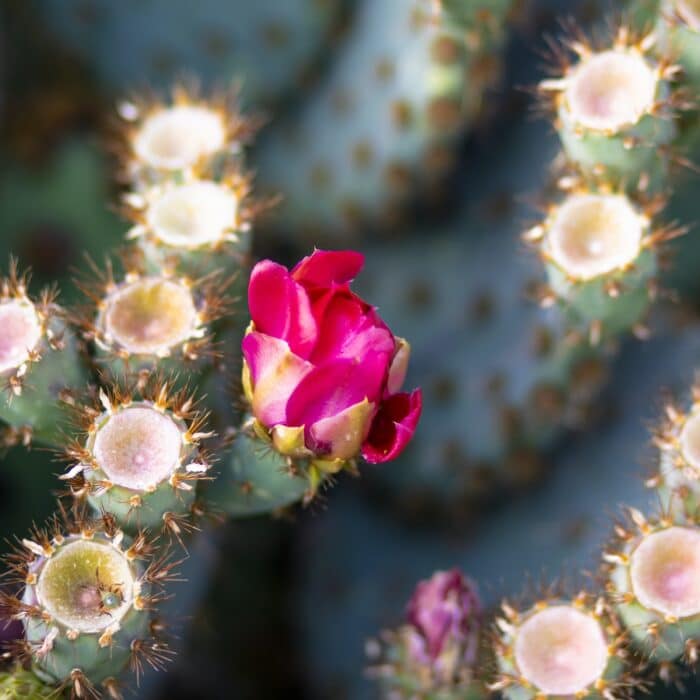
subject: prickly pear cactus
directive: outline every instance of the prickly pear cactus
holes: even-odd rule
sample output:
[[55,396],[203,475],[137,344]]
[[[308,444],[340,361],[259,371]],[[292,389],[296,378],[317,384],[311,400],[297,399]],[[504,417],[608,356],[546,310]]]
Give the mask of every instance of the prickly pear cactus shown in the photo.
[[[18,697],[121,698],[131,676],[162,669],[175,653],[162,635],[180,616],[194,617],[214,566],[212,521],[290,513],[296,504],[323,504],[301,515],[294,612],[305,616],[289,643],[316,675],[311,683],[322,696],[369,697],[361,678],[363,640],[389,629],[366,645],[382,697],[428,700],[480,700],[495,691],[512,700],[568,698],[626,699],[651,679],[671,680],[700,655],[696,402],[688,376],[700,349],[697,320],[679,324],[662,303],[666,247],[680,252],[692,301],[694,241],[674,241],[695,215],[692,184],[685,180],[683,222],[662,212],[678,166],[688,166],[694,154],[694,3],[671,0],[645,8],[650,28],[638,32],[622,23],[597,46],[576,35],[558,53],[563,60],[538,87],[550,105],[562,152],[550,168],[558,143],[516,115],[502,130],[499,147],[470,151],[472,167],[457,187],[461,202],[453,222],[407,230],[401,243],[364,240],[367,257],[350,250],[315,250],[293,267],[265,259],[249,270],[247,259],[260,212],[282,195],[269,227],[298,247],[306,233],[340,242],[353,230],[374,234],[417,194],[425,193],[456,157],[459,137],[476,123],[495,74],[512,9],[507,0],[364,0],[346,8],[346,26],[316,83],[300,96],[298,78],[325,49],[340,5],[296,0],[282,7],[208,3],[185,26],[182,5],[155,1],[140,10],[93,1],[74,9],[48,2],[41,10],[51,32],[90,63],[104,94],[138,75],[170,74],[160,50],[209,76],[248,73],[239,98],[175,87],[166,100],[130,96],[118,101],[121,202],[120,264],[93,264],[95,283],[78,283],[90,303],[61,310],[52,294],[39,295],[13,267],[0,289],[0,371],[8,396],[0,399],[3,445],[47,444],[69,458],[61,479],[10,458],[0,484],[15,501],[33,489],[64,488],[57,515],[47,530],[36,529],[7,560],[0,595],[0,616],[23,622],[24,636],[11,642],[7,658],[17,662],[0,680]],[[631,454],[660,386],[681,378],[682,400],[654,433],[655,470],[643,485]],[[588,587],[548,587],[515,602],[525,571],[569,557],[580,567],[603,566]],[[46,184],[48,207],[73,222],[72,191],[102,199],[100,170],[87,157],[65,185],[60,172]],[[33,173],[23,177],[8,176],[7,209],[23,211],[7,239],[24,253],[23,220],[43,207],[44,191]],[[429,526],[472,520],[456,541],[430,527],[409,535],[396,510]],[[631,504],[630,524],[617,524],[609,545],[601,547],[611,498]],[[277,105],[271,124],[250,149],[258,121],[245,113],[249,102]],[[516,197],[544,189],[544,210],[528,228]],[[86,239],[102,259],[109,227],[99,214]],[[513,487],[534,484],[546,460],[559,466],[526,501]],[[209,617],[227,634],[231,629],[232,606],[209,603]],[[186,593],[164,608],[181,563],[187,567]],[[263,585],[242,562],[246,606]],[[398,600],[408,600],[409,586],[436,568],[439,572],[419,585],[399,626]],[[483,582],[484,606],[471,581],[452,568],[456,561]],[[366,477],[359,487],[330,490],[349,475]],[[278,53],[260,51],[259,20]],[[45,276],[66,267],[48,251]],[[567,429],[593,426],[596,438],[570,436]],[[626,339],[651,331],[658,333],[646,346]],[[251,646],[265,622],[245,625]],[[505,600],[487,584],[504,575]],[[507,493],[509,509],[483,508]],[[216,680],[197,690],[216,696]],[[405,452],[397,466],[380,465]],[[268,575],[287,589],[277,570]]]
[[74,2],[42,2],[39,9],[50,31],[68,48],[82,56],[104,85],[122,91],[144,82],[168,88],[176,76],[184,71],[210,83],[242,81],[247,100],[256,104],[278,100],[302,84],[337,21],[343,1],[293,0],[281,4],[272,0],[257,3],[208,0],[198,6],[196,14],[186,3],[162,1],[150,2],[147,8],[137,1],[115,4],[102,0],[92,0],[88,3]]
[[254,160],[262,188],[285,195],[271,225],[293,235],[305,234],[313,241],[387,223],[410,194],[435,179],[449,167],[456,139],[476,118],[482,109],[485,89],[495,82],[499,69],[498,50],[504,39],[511,2],[439,2],[391,0],[384,2],[358,2],[354,14],[326,76],[307,101],[263,138]]

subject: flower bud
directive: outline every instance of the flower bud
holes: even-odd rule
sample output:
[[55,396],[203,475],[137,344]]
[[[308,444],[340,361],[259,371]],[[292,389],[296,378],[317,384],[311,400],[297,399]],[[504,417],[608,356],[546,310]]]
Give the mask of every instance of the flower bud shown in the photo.
[[291,458],[309,458],[324,471],[336,471],[361,455],[370,463],[385,462],[398,456],[411,439],[420,416],[422,402],[420,389],[409,394],[399,392],[407,370],[410,347],[406,341],[395,336],[373,308],[350,290],[349,284],[364,264],[361,254],[350,251],[316,251],[290,270],[269,260],[261,261],[252,272],[248,295],[252,321],[242,345],[244,357],[243,384],[255,422],[255,432],[270,442],[278,452]]
[[447,682],[455,676],[456,669],[460,666],[472,667],[477,659],[481,622],[481,605],[474,583],[462,575],[458,569],[437,572],[429,579],[419,583],[409,603],[407,612],[409,648],[409,653],[414,663],[429,666],[436,676]]

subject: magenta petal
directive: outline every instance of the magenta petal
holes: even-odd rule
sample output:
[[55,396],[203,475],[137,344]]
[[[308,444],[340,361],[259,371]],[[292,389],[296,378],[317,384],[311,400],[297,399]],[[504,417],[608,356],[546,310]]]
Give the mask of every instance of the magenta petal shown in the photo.
[[312,365],[291,352],[288,342],[257,332],[251,332],[243,339],[242,349],[245,360],[250,370],[253,393],[253,412],[256,418],[267,427],[286,422],[287,406],[289,398],[305,375],[312,371]]
[[318,328],[312,313],[310,301],[306,290],[292,279],[287,269],[283,266],[268,260],[264,260],[257,264],[252,271],[248,291],[248,300],[251,316],[257,331],[287,341],[293,352],[302,357],[307,357],[315,344],[318,333]]
[[304,258],[293,269],[291,274],[294,279],[306,287],[329,287],[333,284],[341,284],[349,282],[355,278],[364,265],[364,256],[360,253],[353,251],[333,251],[315,250],[311,255]]
[[363,362],[367,352],[386,353],[389,359],[394,353],[395,342],[391,332],[368,305],[347,289],[337,288],[314,302],[313,308],[320,330],[318,341],[310,358],[316,365],[343,357]]
[[366,399],[375,404],[380,395],[385,379],[387,360],[385,354],[369,354],[361,364],[349,359],[343,358],[316,367],[303,378],[290,398],[287,408],[289,425],[305,425],[308,432],[316,421],[336,415],[345,409]]
[[413,436],[422,411],[422,391],[418,389],[409,394],[405,393],[396,394],[383,401],[373,422],[371,430],[367,440],[363,446],[362,453],[365,460],[370,463],[382,463],[396,458],[404,449]]

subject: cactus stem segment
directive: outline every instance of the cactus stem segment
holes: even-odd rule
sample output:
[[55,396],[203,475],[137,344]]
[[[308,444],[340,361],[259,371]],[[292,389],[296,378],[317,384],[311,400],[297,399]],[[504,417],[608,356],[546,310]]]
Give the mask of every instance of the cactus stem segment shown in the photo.
[[170,477],[179,465],[183,439],[180,429],[171,419],[153,408],[144,406],[135,406],[126,409],[107,419],[95,436],[93,448],[95,460],[112,483],[126,487],[146,491],[153,489],[157,483]]
[[111,395],[101,391],[99,405],[84,407],[86,439],[71,445],[66,452],[72,465],[62,478],[69,483],[71,492],[77,498],[86,497],[96,512],[111,512],[123,528],[129,531],[138,528],[163,529],[173,538],[182,541],[182,533],[194,529],[194,524],[190,522],[196,483],[208,477],[208,457],[200,447],[200,441],[213,436],[203,428],[207,416],[194,410],[195,400],[184,390],[172,392],[168,382],[156,378],[143,386],[117,390]]
[[161,359],[171,357],[175,363],[178,356],[188,362],[213,354],[207,325],[227,312],[229,303],[227,291],[232,281],[214,273],[197,280],[171,274],[168,270],[154,274],[145,274],[141,268],[134,266],[121,282],[116,282],[109,268],[97,284],[81,282],[81,288],[94,304],[78,319],[88,340],[93,340],[102,359],[129,364],[131,369],[151,368]]
[[666,515],[656,519],[648,519],[632,509],[631,516],[634,528],[617,527],[615,544],[604,558],[608,563],[608,594],[615,603],[621,619],[628,631],[632,641],[639,650],[661,662],[679,660],[687,657],[687,644],[700,638],[700,529],[692,518]]

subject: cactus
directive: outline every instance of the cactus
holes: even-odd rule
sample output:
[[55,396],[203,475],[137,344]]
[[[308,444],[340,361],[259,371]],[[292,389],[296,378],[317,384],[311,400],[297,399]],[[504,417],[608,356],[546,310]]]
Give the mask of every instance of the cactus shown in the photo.
[[608,580],[608,595],[616,602],[619,615],[635,645],[646,655],[656,662],[696,658],[700,635],[700,621],[695,592],[697,584],[695,578],[699,572],[698,549],[700,533],[693,519],[647,518],[634,508],[631,512],[632,528],[618,527],[616,535],[618,539],[603,555],[609,565]]
[[[71,307],[51,327],[46,309],[53,306],[14,281],[0,300],[0,320],[9,332],[0,344],[0,368],[18,395],[8,405],[6,443],[23,441],[30,431],[69,456],[64,481],[77,513],[86,505],[96,520],[27,539],[22,554],[7,561],[11,575],[0,599],[0,614],[25,622],[26,638],[10,650],[58,694],[118,696],[127,665],[140,676],[144,663],[161,668],[171,652],[150,634],[163,628],[150,610],[176,576],[167,544],[189,550],[205,515],[234,518],[285,512],[295,503],[327,501],[366,541],[360,549],[338,536],[323,563],[344,583],[343,616],[376,595],[377,571],[390,571],[389,597],[418,576],[413,546],[388,563],[371,549],[386,536],[386,513],[343,511],[349,495],[326,491],[344,472],[368,474],[396,501],[414,510],[416,493],[446,519],[476,516],[478,502],[534,481],[545,458],[554,457],[565,427],[583,427],[610,368],[628,377],[636,390],[697,359],[698,327],[670,328],[667,307],[652,306],[665,275],[661,246],[685,228],[655,221],[684,147],[692,151],[695,135],[685,89],[692,86],[692,57],[682,49],[685,78],[671,60],[680,27],[691,28],[687,3],[663,3],[654,12],[655,35],[622,29],[599,50],[574,41],[577,58],[539,88],[553,97],[564,152],[551,172],[558,188],[548,191],[544,217],[525,237],[538,247],[540,261],[520,262],[512,223],[465,205],[455,224],[408,241],[366,244],[371,260],[364,287],[405,341],[349,285],[361,266],[361,256],[351,251],[316,250],[292,269],[266,259],[250,273],[247,315],[230,296],[230,274],[243,290],[253,219],[269,200],[254,198],[247,164],[259,166],[264,186],[287,196],[274,225],[298,244],[300,230],[313,220],[332,236],[345,235],[359,219],[370,233],[430,182],[456,152],[457,139],[480,112],[486,71],[503,39],[510,2],[420,1],[407,30],[408,5],[383,0],[358,4],[327,73],[299,110],[276,116],[256,151],[247,152],[253,124],[227,96],[206,98],[180,87],[164,102],[134,98],[120,101],[122,210],[130,220],[123,273],[106,272],[94,287],[80,283],[94,303],[85,311]],[[374,669],[388,697],[482,698],[491,687],[516,700],[563,696],[624,698],[648,676],[666,679],[697,656],[695,588],[696,511],[693,398],[689,407],[667,410],[668,423],[654,435],[662,454],[659,471],[648,483],[665,505],[661,515],[633,510],[636,532],[617,527],[617,546],[606,550],[606,584],[589,597],[547,593],[532,605],[507,604],[490,646],[480,630],[483,614],[469,584],[443,571],[418,589],[405,624],[383,637]],[[520,588],[521,565],[559,557],[566,545],[524,521],[570,511],[573,492],[596,517],[619,479],[620,452],[590,452],[587,443],[572,443],[561,473],[530,498],[484,519],[479,535],[462,543],[492,576],[507,557]],[[507,161],[490,150],[483,156],[512,192],[544,180],[551,152],[531,127],[515,127],[501,149]],[[353,119],[329,120],[328,103],[346,85],[368,87]],[[601,421],[602,448],[620,446],[643,401],[628,396],[622,428]],[[431,570],[455,556],[455,546],[427,534],[417,547],[430,550]],[[645,335],[647,321],[671,337],[648,350],[622,343],[628,334]],[[326,600],[312,584],[299,595],[314,600],[313,626],[325,624]],[[218,434],[211,436],[182,385],[193,385]],[[313,135],[304,148],[282,142],[290,123]],[[421,391],[401,392],[408,371],[408,385],[427,387],[427,419],[412,446],[423,404]],[[206,588],[206,566],[192,566],[192,597]],[[236,389],[224,384],[242,366],[242,406],[231,406]],[[317,672],[320,685],[335,662],[331,643]],[[321,149],[334,167],[333,181],[315,167]],[[360,467],[396,458],[406,448],[406,459],[398,468]],[[386,125],[392,102],[399,122],[414,117],[400,132]],[[366,127],[382,148],[358,142],[355,130]],[[81,421],[77,429],[60,423],[68,405]],[[544,309],[520,299],[524,288],[534,290]],[[67,338],[66,352],[36,346]],[[383,83],[367,82],[368,70],[378,65]],[[8,677],[32,687],[19,667]],[[330,537],[316,522],[312,541]],[[309,168],[322,191],[308,191]],[[629,481],[619,491],[625,498],[636,493]],[[74,352],[74,333],[86,353]],[[141,530],[161,532],[153,542]],[[128,7],[108,11],[127,17]]]
[[155,532],[160,528],[177,537],[188,521],[196,496],[195,488],[197,481],[206,478],[209,468],[199,442],[212,436],[203,426],[207,417],[196,412],[196,400],[184,390],[175,392],[167,381],[151,380],[146,386],[121,391],[115,390],[111,396],[101,389],[98,405],[80,407],[86,439],[70,447],[67,452],[72,464],[63,478],[70,482],[74,496],[85,496],[95,513],[108,512],[116,519],[122,529],[131,533],[145,529]]
[[10,614],[24,621],[27,638],[18,646],[24,658],[31,662],[33,672],[45,683],[71,685],[75,697],[88,697],[96,693],[95,689],[98,683],[110,694],[118,696],[119,684],[116,677],[129,662],[138,674],[144,662],[159,667],[170,659],[167,644],[152,637],[153,611],[161,595],[160,587],[175,576],[172,563],[164,559],[152,559],[152,546],[142,533],[130,542],[115,525],[110,515],[99,520],[93,522],[80,518],[64,527],[56,520],[46,529],[36,529],[30,538],[22,540],[20,549],[7,563],[15,581],[25,586],[21,598],[3,592],[2,607],[4,614]]
[[148,274],[140,256],[133,260],[126,259],[127,271],[122,280],[116,281],[111,265],[102,273],[95,269],[95,281],[81,281],[81,289],[92,303],[76,317],[85,339],[94,342],[98,361],[106,364],[118,376],[124,376],[131,372],[158,367],[168,369],[167,358],[172,358],[170,369],[176,370],[182,362],[189,363],[203,362],[213,351],[213,338],[207,326],[225,313],[228,300],[225,294],[228,283],[217,275],[194,280],[172,274],[166,270],[153,274]]
[[55,303],[55,293],[46,289],[35,303],[27,297],[28,276],[18,274],[16,261],[11,260],[9,277],[0,280],[0,322],[3,328],[3,337],[0,346],[0,374],[3,384],[3,395],[0,399],[0,417],[12,428],[15,435],[22,434],[30,438],[35,436],[39,441],[54,444],[60,439],[62,425],[66,422],[65,406],[72,401],[71,390],[85,381],[85,374],[73,332],[66,324],[62,312]]
[[243,82],[247,100],[255,103],[276,101],[289,94],[308,73],[336,22],[342,1],[293,0],[281,6],[275,0],[252,4],[238,1],[234,3],[208,0],[194,16],[186,4],[163,1],[150,3],[147,13],[137,1],[117,5],[99,0],[86,9],[77,2],[51,2],[40,5],[39,10],[49,29],[60,42],[84,58],[100,80],[113,90],[124,91],[141,82],[167,87],[180,71],[189,71],[214,84],[239,79]]
[[484,100],[484,90],[494,82],[498,73],[497,49],[504,39],[504,25],[511,3],[507,0],[460,3],[392,0],[380,2],[360,1],[335,62],[308,102],[262,139],[254,159],[262,189],[284,193],[284,199],[270,225],[293,237],[304,233],[314,241],[386,225],[414,191],[444,173],[451,159],[450,150],[460,133],[478,117]]
[[473,673],[479,656],[482,611],[475,585],[455,569],[448,572],[436,572],[430,579],[419,584],[408,606],[407,623],[396,631],[385,631],[381,644],[369,646],[372,652],[382,654],[370,671],[380,680],[388,695],[393,697],[477,700],[488,695],[482,680],[475,678]]
[[605,601],[601,599],[590,602],[586,593],[581,593],[572,600],[541,600],[532,608],[521,611],[507,603],[502,604],[503,615],[496,620],[499,631],[494,645],[498,668],[498,678],[490,687],[495,690],[501,690],[507,700],[523,700],[536,697],[554,697],[572,695],[583,698],[619,697],[628,692],[633,685],[633,677],[625,675],[625,651],[622,647],[622,631],[617,622],[608,615]]
[[[527,586],[522,582],[543,577],[570,581],[575,571],[597,572],[601,550],[610,537],[611,519],[619,502],[649,513],[660,505],[656,492],[648,490],[642,476],[656,457],[656,449],[637,450],[649,440],[648,426],[658,424],[660,386],[675,396],[687,395],[688,368],[700,358],[700,335],[696,322],[688,327],[669,328],[644,342],[626,346],[613,366],[611,385],[604,395],[609,409],[595,430],[567,440],[563,449],[555,452],[556,466],[542,485],[500,506],[483,509],[469,530],[425,528],[415,533],[401,524],[386,507],[380,509],[345,490],[331,494],[326,512],[302,522],[299,567],[303,573],[296,602],[299,625],[312,614],[320,616],[315,625],[302,628],[303,664],[324,654],[324,668],[314,673],[311,688],[322,697],[341,684],[350,698],[365,700],[376,697],[376,690],[358,675],[366,639],[376,639],[377,630],[391,628],[401,619],[404,602],[410,598],[413,583],[435,570],[458,566],[478,583],[487,617],[505,596],[521,611],[545,595],[539,586]],[[554,597],[572,600],[570,585]],[[493,668],[487,659],[477,670],[487,672]],[[589,580],[585,588],[600,596],[604,585],[594,591]],[[429,421],[433,408],[427,401],[424,415]],[[375,668],[378,659],[370,652],[369,669]]]
[[574,38],[567,45],[575,52],[577,60],[571,65],[564,64],[553,78],[540,83],[540,90],[553,99],[556,123],[567,157],[587,174],[605,175],[615,181],[635,188],[642,178],[645,186],[662,186],[667,165],[668,148],[676,135],[672,115],[678,106],[670,82],[675,76],[675,66],[654,52],[655,35],[634,36],[626,25],[621,25],[612,42],[601,50],[595,50],[581,37]]

